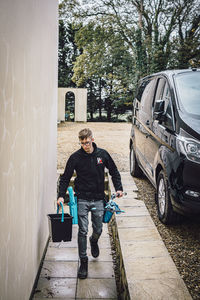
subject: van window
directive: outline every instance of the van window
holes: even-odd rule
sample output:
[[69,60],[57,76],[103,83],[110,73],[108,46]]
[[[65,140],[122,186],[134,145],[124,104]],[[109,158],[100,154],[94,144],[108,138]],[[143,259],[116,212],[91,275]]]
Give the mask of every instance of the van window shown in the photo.
[[165,115],[165,119],[162,123],[164,126],[170,130],[173,130],[174,128],[173,123],[173,112],[171,100],[171,95],[168,83],[166,79],[164,78],[159,78],[157,84],[157,88],[155,96],[155,101],[158,100],[163,100],[165,101],[164,110]]
[[175,77],[175,80],[178,93],[178,97],[179,101],[182,105],[186,112],[196,115],[200,116],[200,72],[197,71],[193,72],[195,71],[191,72],[190,72],[179,74]]
[[143,80],[139,87],[137,93],[136,97],[138,101],[141,101],[142,95],[145,88],[148,84],[150,81],[151,80],[145,80],[144,82]]
[[147,113],[149,116],[150,118],[152,115],[152,106],[154,97],[154,93],[155,89],[156,79],[153,79],[153,78],[147,82],[149,83],[147,84],[146,85],[141,98],[141,104],[143,111]]

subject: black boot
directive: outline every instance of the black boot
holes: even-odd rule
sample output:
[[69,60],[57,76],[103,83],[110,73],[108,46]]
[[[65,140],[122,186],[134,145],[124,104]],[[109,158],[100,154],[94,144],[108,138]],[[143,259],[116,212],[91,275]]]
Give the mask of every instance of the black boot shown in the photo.
[[83,279],[87,278],[88,270],[88,257],[84,258],[81,258],[80,261],[81,264],[78,271],[78,278]]
[[98,257],[99,255],[99,251],[98,240],[94,240],[92,236],[88,239],[90,240],[91,249],[91,253],[94,258]]

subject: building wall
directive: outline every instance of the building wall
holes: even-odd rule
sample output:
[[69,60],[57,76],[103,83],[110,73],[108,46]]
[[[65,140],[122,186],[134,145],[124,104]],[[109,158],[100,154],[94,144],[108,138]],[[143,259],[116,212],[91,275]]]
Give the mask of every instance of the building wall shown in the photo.
[[56,135],[57,113],[57,64],[58,14],[58,0],[0,0],[0,160],[0,288],[0,300],[22,300],[29,298],[49,234],[47,214],[53,212],[56,194]]
[[58,88],[58,115],[57,120],[60,121],[65,121],[65,97],[68,91],[74,93],[75,99],[75,110],[74,108],[75,120],[77,122],[87,122],[87,89],[83,88]]

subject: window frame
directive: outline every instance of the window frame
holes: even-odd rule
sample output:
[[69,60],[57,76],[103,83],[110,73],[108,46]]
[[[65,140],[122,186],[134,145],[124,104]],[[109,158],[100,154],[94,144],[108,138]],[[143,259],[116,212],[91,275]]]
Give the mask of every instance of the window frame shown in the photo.
[[[164,110],[164,114],[168,120],[171,120],[171,126],[169,126],[165,120],[161,121],[163,126],[167,127],[165,128],[171,131],[175,131],[175,124],[174,111],[172,101],[172,94],[170,86],[168,79],[164,76],[158,76],[157,79],[155,91],[153,104],[152,107],[152,113],[154,112],[155,104],[156,100],[163,100],[165,103],[166,105],[166,99],[165,92],[167,87],[169,95],[169,97],[168,95],[169,101],[167,107],[164,104],[165,109]],[[161,90],[162,91],[162,95],[160,98],[156,99],[156,96],[159,85],[159,81],[162,80],[164,80],[164,85]],[[171,113],[170,117],[172,118],[167,117],[167,108],[169,104],[170,106]]]

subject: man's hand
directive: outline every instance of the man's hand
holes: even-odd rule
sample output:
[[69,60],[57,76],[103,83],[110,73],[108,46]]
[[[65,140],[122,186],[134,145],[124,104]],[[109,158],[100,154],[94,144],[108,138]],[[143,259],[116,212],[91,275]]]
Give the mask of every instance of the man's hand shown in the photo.
[[119,190],[117,191],[116,192],[116,197],[119,198],[123,196],[123,191]]
[[64,198],[60,197],[59,197],[57,201],[57,203],[60,207],[61,205],[60,203],[62,202],[63,205],[64,201]]

